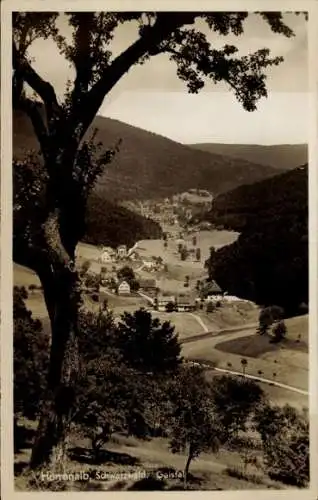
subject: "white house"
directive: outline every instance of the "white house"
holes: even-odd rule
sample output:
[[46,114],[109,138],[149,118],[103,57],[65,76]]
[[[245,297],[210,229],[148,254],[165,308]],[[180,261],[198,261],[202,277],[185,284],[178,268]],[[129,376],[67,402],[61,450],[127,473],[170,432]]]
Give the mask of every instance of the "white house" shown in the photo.
[[105,263],[110,263],[114,262],[116,253],[111,247],[106,247],[104,248],[103,248],[102,252],[99,258],[100,262],[104,264]]
[[130,293],[130,286],[128,282],[127,281],[123,281],[119,284],[118,289],[118,294],[121,295],[129,295]]
[[153,261],[143,261],[143,269],[148,270],[146,271],[151,271],[155,270],[157,266],[155,262]]

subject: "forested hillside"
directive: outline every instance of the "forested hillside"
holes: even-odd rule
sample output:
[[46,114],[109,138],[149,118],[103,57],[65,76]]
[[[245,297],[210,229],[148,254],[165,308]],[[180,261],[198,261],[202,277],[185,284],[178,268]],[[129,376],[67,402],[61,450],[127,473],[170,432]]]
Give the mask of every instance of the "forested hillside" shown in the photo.
[[307,144],[280,144],[270,145],[248,144],[235,144],[199,143],[197,144],[193,144],[192,147],[215,154],[225,155],[230,157],[243,159],[255,163],[270,166],[278,169],[291,170],[308,161],[308,148]]
[[[207,189],[215,195],[232,189],[240,185],[252,183],[277,174],[278,169],[244,160],[201,151],[181,144],[164,137],[113,119],[97,116],[94,121],[89,133],[97,129],[96,141],[100,141],[106,149],[114,147],[121,138],[120,149],[111,163],[98,180],[95,190],[108,201],[119,201],[131,199],[141,199],[162,198],[186,191],[190,188],[198,188]],[[15,112],[13,121],[14,137],[13,143],[15,156],[19,158],[24,156],[27,149],[39,149],[30,122],[22,113]]]
[[262,305],[276,304],[284,307],[287,316],[303,312],[302,303],[308,304],[308,202],[307,187],[308,167],[304,166],[280,176],[258,183],[253,186],[245,186],[217,198],[214,202],[209,220],[223,224],[228,228],[243,231],[236,242],[215,252],[207,263],[210,276],[216,279],[218,283],[230,293],[252,300]]

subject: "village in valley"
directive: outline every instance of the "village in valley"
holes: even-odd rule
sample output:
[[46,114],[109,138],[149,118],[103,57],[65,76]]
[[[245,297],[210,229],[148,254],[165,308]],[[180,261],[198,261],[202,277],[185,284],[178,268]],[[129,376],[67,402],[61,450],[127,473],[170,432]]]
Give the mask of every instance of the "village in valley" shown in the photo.
[[88,301],[101,304],[107,301],[116,312],[116,297],[121,298],[120,305],[126,297],[128,309],[132,298],[140,299],[140,305],[159,312],[177,312],[181,313],[195,311],[212,312],[212,307],[227,302],[245,300],[229,296],[226,291],[221,289],[216,281],[209,278],[205,265],[210,252],[223,245],[235,241],[238,233],[227,231],[218,231],[208,222],[197,222],[199,214],[211,207],[212,195],[205,190],[191,189],[189,191],[163,200],[155,200],[123,203],[126,207],[160,224],[162,231],[162,239],[138,241],[130,248],[123,244],[115,248],[107,246],[94,247],[83,243],[79,245],[77,257]]

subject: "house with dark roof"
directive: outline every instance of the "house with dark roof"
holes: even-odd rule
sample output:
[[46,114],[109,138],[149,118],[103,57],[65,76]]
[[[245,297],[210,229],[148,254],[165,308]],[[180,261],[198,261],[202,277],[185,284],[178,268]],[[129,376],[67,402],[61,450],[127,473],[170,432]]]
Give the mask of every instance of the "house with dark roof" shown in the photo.
[[176,302],[175,296],[159,296],[156,301],[156,306],[157,310],[162,312],[166,312],[168,304],[173,304],[174,307]]
[[157,285],[155,279],[140,279],[139,282],[140,290],[146,292],[156,292]]
[[203,285],[200,291],[200,293],[201,297],[205,298],[208,296],[214,296],[223,295],[223,292],[220,286],[219,286],[215,280],[210,280],[212,281],[206,281]]
[[177,300],[177,311],[180,312],[185,312],[192,311],[195,307],[193,303],[189,297],[183,296],[185,297],[178,297]]

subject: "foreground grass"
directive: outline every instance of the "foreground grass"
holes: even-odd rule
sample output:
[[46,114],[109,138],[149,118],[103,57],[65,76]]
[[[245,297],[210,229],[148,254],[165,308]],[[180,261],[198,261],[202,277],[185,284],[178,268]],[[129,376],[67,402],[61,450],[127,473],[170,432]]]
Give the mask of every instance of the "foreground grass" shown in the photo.
[[[103,451],[100,461],[96,464],[91,453],[89,441],[75,434],[71,437],[69,457],[64,467],[64,473],[88,475],[89,479],[64,481],[49,481],[46,475],[55,471],[42,470],[42,473],[35,474],[28,471],[27,466],[30,456],[31,441],[25,444],[25,448],[21,449],[15,458],[15,488],[19,491],[34,490],[45,491],[50,490],[85,491],[180,490],[184,489],[181,477],[186,458],[183,454],[171,454],[166,439],[158,438],[147,441],[121,435],[114,435]],[[191,473],[188,488],[196,490],[219,490],[278,489],[286,488],[282,483],[272,481],[260,470],[253,469],[246,471],[241,466],[242,458],[239,452],[223,449],[217,455],[211,454],[203,454],[191,464]],[[24,421],[25,425],[34,430],[35,425]]]

